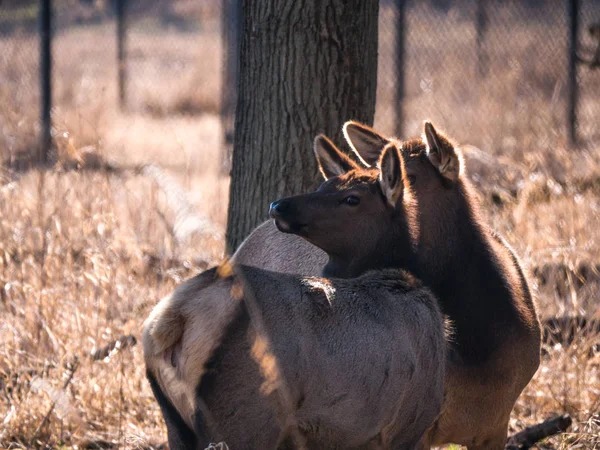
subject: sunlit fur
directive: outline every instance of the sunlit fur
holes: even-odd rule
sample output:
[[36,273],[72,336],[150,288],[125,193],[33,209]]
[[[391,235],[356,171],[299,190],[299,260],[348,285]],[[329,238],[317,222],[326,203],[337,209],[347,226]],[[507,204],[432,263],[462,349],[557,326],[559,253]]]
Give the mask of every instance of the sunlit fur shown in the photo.
[[[532,295],[519,261],[511,248],[486,225],[479,212],[479,205],[466,174],[460,151],[453,142],[431,125],[424,138],[402,143],[406,173],[416,198],[419,235],[416,264],[410,268],[435,292],[442,308],[454,324],[453,346],[449,355],[444,412],[429,434],[431,444],[455,443],[465,445],[470,449],[504,449],[510,413],[518,396],[533,376],[539,364],[540,330]],[[362,126],[372,142],[374,130],[356,123],[346,125],[354,130],[348,135],[360,135]],[[443,145],[444,159],[432,158],[431,146]],[[383,142],[397,142],[381,136]],[[426,142],[433,137],[436,142]]]
[[[405,271],[394,269],[368,272],[355,279],[302,277],[237,266],[231,278],[219,279],[212,270],[186,282],[159,306],[146,325],[144,343],[148,376],[168,427],[170,445],[173,449],[202,447],[215,440],[225,440],[231,448],[276,448],[293,437],[296,429],[311,449],[347,448],[414,449],[440,412],[443,399],[444,364],[446,343],[443,319],[435,298],[417,279]],[[224,293],[232,291],[239,276],[243,289],[243,303]],[[181,338],[166,351],[160,350],[172,340],[172,333],[158,332],[167,328],[181,330]],[[291,418],[298,424],[288,429]]]

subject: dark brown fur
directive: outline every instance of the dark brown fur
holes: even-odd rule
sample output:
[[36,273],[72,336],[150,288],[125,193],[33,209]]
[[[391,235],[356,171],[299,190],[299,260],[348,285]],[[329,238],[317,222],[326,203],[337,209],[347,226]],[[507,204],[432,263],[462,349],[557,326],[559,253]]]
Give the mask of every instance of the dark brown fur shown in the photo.
[[[385,142],[402,147],[406,171],[417,201],[418,245],[415,264],[408,267],[430,287],[439,299],[441,307],[453,323],[454,334],[447,375],[444,411],[430,434],[431,444],[455,443],[465,445],[470,449],[503,449],[505,444],[509,415],[516,400],[539,366],[540,328],[530,290],[517,257],[509,246],[486,226],[478,211],[478,205],[464,171],[460,153],[452,143],[428,123],[425,128],[424,139],[402,143],[382,137],[373,130],[355,123],[345,125],[347,137],[376,134]],[[372,147],[367,154],[376,153]],[[358,139],[359,145],[367,139]]]
[[[410,267],[409,261],[414,257],[416,243],[415,229],[410,226],[414,215],[411,196],[408,192],[404,200],[396,209],[388,206],[378,181],[379,169],[356,169],[351,172],[325,181],[316,192],[283,199],[276,203],[287,210],[275,221],[281,230],[299,235],[323,250],[328,254],[329,258],[323,272],[325,276],[332,276],[348,278],[356,276],[368,270],[389,267]],[[351,195],[358,197],[361,203],[355,207],[344,204],[344,198]]]

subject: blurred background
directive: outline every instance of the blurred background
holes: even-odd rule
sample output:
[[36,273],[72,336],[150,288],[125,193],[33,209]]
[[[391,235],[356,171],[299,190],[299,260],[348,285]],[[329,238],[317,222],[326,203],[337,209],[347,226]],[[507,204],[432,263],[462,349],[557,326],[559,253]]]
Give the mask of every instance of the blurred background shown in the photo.
[[[44,110],[44,92],[49,83],[42,53],[44,38],[42,0],[0,0],[0,447],[159,448],[166,440],[159,412],[144,378],[141,350],[135,343],[145,317],[157,300],[184,279],[223,258],[235,100],[240,9],[238,0],[53,0],[51,109]],[[573,432],[553,439],[539,448],[592,448],[600,443],[600,388],[597,319],[600,297],[600,2],[593,0],[380,0],[378,85],[375,129],[402,138],[419,136],[423,119],[430,119],[460,143],[488,222],[513,245],[531,273],[543,319],[586,317],[586,326],[547,344],[541,370],[518,402],[510,427],[514,431],[558,413],[570,413],[575,419]],[[47,134],[52,138],[51,170],[33,168],[31,162],[43,149]]]

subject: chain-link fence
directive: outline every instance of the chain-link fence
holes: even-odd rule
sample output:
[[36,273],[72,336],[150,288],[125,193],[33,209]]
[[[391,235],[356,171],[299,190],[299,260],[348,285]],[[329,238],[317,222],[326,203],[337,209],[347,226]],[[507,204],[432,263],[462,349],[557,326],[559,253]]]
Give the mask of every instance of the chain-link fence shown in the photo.
[[[482,147],[489,151],[501,151],[504,147],[526,146],[534,139],[537,147],[549,146],[568,139],[569,79],[569,8],[572,2],[563,0],[527,1],[463,0],[420,1],[381,1],[380,20],[379,84],[376,126],[391,133],[399,129],[408,135],[418,134],[421,121],[427,117],[440,124],[460,140]],[[578,135],[583,144],[599,138],[597,123],[600,112],[600,72],[581,60],[577,65],[579,100],[577,107]],[[589,33],[590,26],[600,22],[600,3],[588,0],[579,2],[579,49],[582,59],[590,59],[600,40]],[[404,43],[403,97],[400,111],[396,95],[398,72],[398,42]],[[403,39],[398,40],[399,8],[404,8]],[[399,110],[404,118],[400,127],[396,121]]]
[[37,25],[38,9],[34,6],[27,8],[21,8],[17,2],[7,4],[3,3],[0,8],[0,157],[5,158],[11,155],[13,160],[24,154],[22,150],[34,148],[39,130],[38,120],[40,116],[39,40],[37,33]]
[[[207,166],[197,157],[204,147],[220,147],[221,138],[218,115],[221,101],[221,70],[223,55],[221,47],[221,5],[219,1],[203,0],[53,0],[52,5],[52,133],[60,158],[78,157],[82,150],[98,152],[121,165],[152,160],[166,166]],[[42,99],[41,55],[40,51],[42,30],[39,19],[43,0],[2,0],[0,8],[0,157],[18,167],[37,151],[43,131],[40,120]],[[118,32],[121,23],[123,32],[121,41]],[[120,44],[124,52],[119,59]]]
[[[600,42],[600,3],[593,0],[534,0],[513,1],[489,0],[381,0],[376,127],[389,134],[398,133],[405,137],[417,135],[423,118],[431,119],[460,140],[494,152],[525,146],[549,147],[569,140],[569,59],[570,7],[578,4],[577,133],[581,145],[599,141],[597,122],[600,114],[600,75],[598,46]],[[53,50],[53,135],[61,152],[84,147],[101,148],[126,162],[166,155],[165,164],[188,163],[195,153],[203,151],[198,144],[224,146],[224,135],[231,137],[232,92],[235,88],[232,40],[236,35],[239,0],[218,1],[214,0],[57,0],[53,2],[54,27]],[[2,158],[14,161],[39,145],[41,106],[39,1],[4,0],[0,7],[0,117]],[[118,23],[123,23],[123,57],[119,59]],[[125,5],[124,16],[119,16],[119,5]],[[222,103],[227,111],[220,115]]]

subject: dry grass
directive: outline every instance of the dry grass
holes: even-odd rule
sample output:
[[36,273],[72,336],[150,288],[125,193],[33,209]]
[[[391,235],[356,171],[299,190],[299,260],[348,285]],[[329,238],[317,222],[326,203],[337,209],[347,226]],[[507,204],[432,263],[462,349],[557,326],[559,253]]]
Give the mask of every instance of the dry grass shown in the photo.
[[[193,211],[202,209],[179,195],[180,187],[164,173],[126,176],[79,172],[31,172],[3,186],[0,199],[3,215],[0,225],[0,265],[2,322],[0,336],[0,384],[6,409],[0,434],[0,441],[6,445],[12,442],[27,446],[54,400],[56,407],[48,425],[39,431],[37,439],[47,445],[74,444],[97,439],[120,442],[162,442],[159,417],[144,379],[140,349],[126,350],[103,362],[94,362],[88,357],[92,351],[123,334],[139,335],[140,324],[154,303],[186,277],[219,259],[223,251],[222,238]],[[66,373],[65,363],[79,356],[80,365],[67,389],[60,390]],[[207,219],[222,229],[225,209],[213,205]]]
[[[128,113],[119,113],[116,102],[113,29],[111,24],[67,29],[57,35],[55,132],[60,164],[57,170],[0,173],[0,447],[69,447],[118,446],[130,448],[156,447],[166,439],[157,405],[144,378],[140,346],[115,351],[104,361],[93,361],[88,354],[125,334],[139,335],[141,324],[156,301],[185,278],[218,261],[222,257],[228,181],[220,172],[220,123],[213,114],[219,106],[220,56],[218,29],[209,17],[202,29],[189,33],[169,29],[148,33],[149,23],[134,24],[131,38],[132,80]],[[513,244],[534,276],[542,317],[575,314],[598,315],[600,247],[600,148],[597,131],[590,126],[594,109],[584,109],[584,149],[574,152],[566,149],[560,109],[564,87],[551,81],[562,77],[561,67],[531,58],[540,29],[514,28],[512,54],[498,56],[493,77],[480,83],[472,96],[465,87],[464,76],[475,77],[470,62],[473,30],[458,14],[443,19],[453,27],[462,27],[457,51],[446,55],[424,38],[408,57],[413,65],[416,52],[433,55],[428,73],[410,72],[407,81],[410,87],[406,108],[408,134],[417,134],[420,121],[430,116],[463,142],[482,148],[465,147],[469,172],[479,191],[488,221]],[[600,336],[577,333],[572,345],[550,345],[538,373],[517,404],[511,423],[512,432],[553,415],[567,412],[575,418],[572,432],[540,444],[539,448],[600,448],[600,357],[592,348]],[[0,155],[10,159],[34,148],[37,129],[36,59],[37,49],[34,37],[20,33],[0,37]],[[385,37],[381,44],[379,127],[392,132],[393,120],[384,71],[390,43]],[[90,153],[121,167],[137,167],[154,162],[143,169],[108,172],[100,170],[68,170],[87,161]],[[459,57],[466,68],[448,71]],[[516,59],[524,64],[500,64],[503,57]],[[199,109],[207,114],[189,115]],[[415,25],[409,33],[420,33]]]

